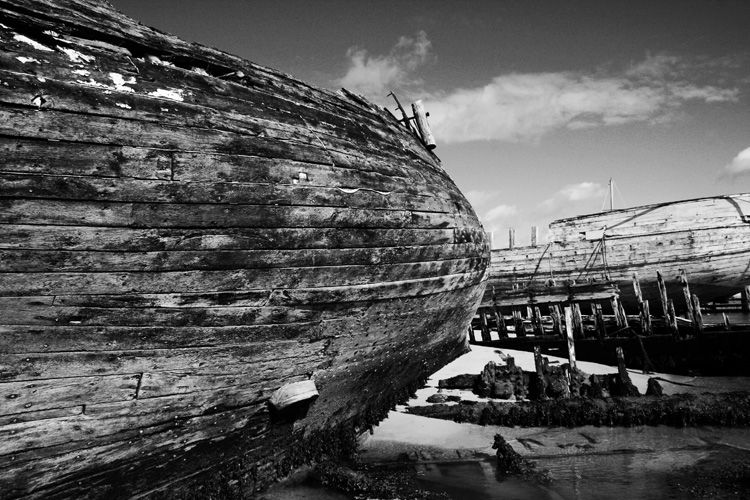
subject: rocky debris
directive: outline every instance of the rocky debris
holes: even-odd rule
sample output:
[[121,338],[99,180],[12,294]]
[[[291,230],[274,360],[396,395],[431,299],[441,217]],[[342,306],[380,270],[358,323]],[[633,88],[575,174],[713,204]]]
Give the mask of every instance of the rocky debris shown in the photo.
[[461,401],[461,397],[457,395],[448,395],[447,398],[446,398],[448,402],[457,402]]
[[523,457],[510,446],[500,434],[495,434],[492,448],[497,450],[496,454],[497,460],[497,471],[499,476],[514,475],[519,475],[527,477],[532,476],[538,481],[549,482],[549,475],[545,472],[538,471],[535,464],[531,461]]
[[478,376],[473,374],[463,374],[438,381],[438,387],[441,389],[463,389],[472,390],[477,380]]
[[435,393],[427,398],[426,401],[429,403],[444,403],[447,401],[447,397],[443,394],[439,393]]
[[354,498],[402,499],[406,498],[418,500],[442,500],[448,498],[446,494],[427,491],[418,487],[415,474],[405,467],[390,470],[379,468],[358,467],[354,469],[346,465],[331,461],[319,463],[314,469],[313,476],[323,486],[339,490]]
[[505,365],[499,365],[491,361],[485,366],[475,384],[473,392],[482,397],[489,397],[501,399],[508,399],[512,396],[519,398],[525,398],[528,392],[528,388],[529,378],[520,367],[516,366],[513,357],[507,357]]
[[604,399],[577,398],[565,399],[551,399],[544,401],[526,401],[513,404],[490,402],[478,402],[474,404],[442,405],[409,408],[409,413],[459,422],[468,422],[484,425],[533,427],[538,426],[564,426],[571,427],[587,425],[610,426],[666,425],[676,427],[688,427],[708,425],[717,426],[750,427],[750,392],[741,391],[721,394],[685,394],[666,396],[617,397]]
[[656,378],[653,377],[648,379],[647,384],[646,396],[663,396],[663,391],[661,385]]

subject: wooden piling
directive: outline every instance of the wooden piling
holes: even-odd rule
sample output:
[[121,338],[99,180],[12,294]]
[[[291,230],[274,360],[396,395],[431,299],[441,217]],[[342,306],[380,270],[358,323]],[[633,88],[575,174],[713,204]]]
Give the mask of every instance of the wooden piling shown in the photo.
[[675,312],[674,303],[672,299],[668,299],[668,321],[669,327],[674,337],[679,337],[680,335],[679,328],[677,322],[677,317]]
[[617,296],[610,298],[611,305],[615,319],[618,329],[624,328],[628,326],[627,318],[624,312],[624,310]]
[[572,310],[573,317],[574,333],[577,338],[584,338],[583,320],[581,314],[580,304],[576,303],[572,303]]
[[624,352],[622,346],[616,346],[616,356],[618,368],[618,375],[621,381],[626,380],[630,380],[624,358]]
[[479,312],[481,324],[481,336],[483,342],[490,342],[491,340],[490,330],[487,318],[487,314],[485,310],[481,309],[480,308]]
[[470,342],[476,342],[476,337],[473,329],[471,325],[472,324],[469,324],[468,329],[468,338]]
[[568,352],[568,356],[569,362],[571,369],[576,368],[575,343],[573,329],[573,315],[571,307],[565,307],[565,323],[567,339]]
[[695,333],[698,334],[702,333],[704,328],[702,315],[699,297],[695,294],[691,294],[694,318],[693,320],[694,328]]
[[603,309],[601,304],[596,303],[592,303],[592,309],[595,320],[596,326],[597,335],[599,339],[604,339],[606,336],[606,327],[603,314]]
[[545,364],[541,355],[540,346],[534,346],[534,353],[535,369],[537,376],[537,390],[539,399],[542,400],[548,399],[546,392],[547,385],[545,375]]
[[642,334],[645,335],[651,335],[653,332],[651,320],[649,302],[646,300],[644,300],[639,303],[640,318]]
[[492,302],[493,312],[495,316],[497,331],[499,338],[507,338],[508,336],[507,326],[503,315],[500,309],[497,305],[497,299],[495,289],[493,285],[492,290]]
[[686,318],[693,323],[694,321],[694,315],[693,302],[691,296],[689,285],[686,272],[684,270],[680,270],[679,281],[682,287],[683,293],[686,305]]
[[723,325],[725,330],[729,330],[731,327],[728,316],[727,315],[724,311],[722,314],[723,316]]
[[750,313],[750,285],[746,285],[743,289],[741,293],[741,311],[745,313]]
[[544,335],[544,331],[542,319],[541,311],[539,306],[534,306],[533,311],[533,319],[534,335],[539,336]]
[[516,337],[525,337],[526,335],[524,323],[520,310],[514,307],[513,314],[514,326]]
[[637,302],[639,303],[643,301],[643,298],[641,289],[637,273],[633,273],[632,279],[633,287]]
[[660,303],[662,308],[663,318],[668,321],[669,313],[669,301],[666,286],[661,272],[657,270],[656,272],[657,280],[657,284],[659,291]]
[[553,333],[561,337],[565,335],[561,308],[559,304],[549,304],[549,310],[553,323]]

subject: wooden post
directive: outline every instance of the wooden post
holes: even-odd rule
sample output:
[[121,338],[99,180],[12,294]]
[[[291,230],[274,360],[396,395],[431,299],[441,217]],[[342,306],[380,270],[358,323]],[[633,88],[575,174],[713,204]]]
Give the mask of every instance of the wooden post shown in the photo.
[[679,337],[680,335],[679,328],[677,323],[677,319],[674,307],[674,303],[672,299],[668,299],[668,321],[670,329],[674,337]]
[[686,318],[692,323],[694,320],[694,315],[693,304],[689,287],[689,285],[686,273],[684,270],[680,270],[679,282],[681,284],[686,305]]
[[524,337],[526,336],[523,318],[522,318],[521,313],[517,308],[513,308],[513,312],[514,326],[516,337]]
[[559,337],[564,337],[564,327],[563,323],[562,312],[559,304],[550,304],[549,307],[550,315],[553,321],[553,334],[561,336]]
[[632,279],[634,292],[636,297],[637,302],[639,303],[643,301],[643,298],[641,289],[637,273],[633,273]]
[[746,313],[750,313],[750,285],[744,287],[741,293],[741,308],[742,312]]
[[546,387],[547,387],[545,375],[544,364],[543,358],[542,358],[539,346],[534,346],[534,354],[535,368],[537,376],[537,386],[538,396],[540,400],[544,400],[548,398],[546,394]]
[[623,325],[623,320],[620,314],[620,310],[619,301],[617,297],[612,297],[610,300],[613,313],[618,329],[623,328],[624,324]]
[[573,303],[572,306],[573,322],[574,328],[574,333],[576,336],[576,338],[584,338],[584,331],[582,318],[581,313],[580,304],[576,303]]
[[432,150],[436,147],[436,143],[427,120],[428,113],[425,110],[421,100],[417,100],[412,104],[413,116],[414,114],[416,124],[421,138],[428,150]]
[[651,322],[649,302],[646,300],[640,302],[640,318],[641,324],[642,334],[647,335],[651,335],[653,332]]
[[596,303],[592,303],[592,307],[595,319],[596,327],[597,334],[599,339],[604,339],[606,336],[606,327],[603,314],[603,309],[601,304]]
[[530,246],[535,247],[537,246],[538,238],[538,227],[536,226],[531,226],[530,245]]
[[508,248],[511,249],[515,248],[515,231],[513,228],[509,228],[509,241]]
[[662,309],[663,316],[665,320],[668,320],[669,313],[668,306],[668,302],[669,302],[665,283],[662,275],[657,269],[656,273],[657,277],[657,284],[659,291],[660,301]]
[[507,338],[508,336],[507,326],[503,315],[500,309],[497,305],[497,299],[495,289],[493,285],[492,290],[492,295],[493,311],[495,316],[498,335],[501,338]]
[[491,340],[490,330],[489,328],[486,311],[480,309],[479,312],[481,324],[481,336],[483,342],[490,342]]
[[572,312],[571,307],[565,307],[565,322],[567,338],[568,352],[568,356],[571,369],[576,368],[575,343],[573,331],[573,316]]
[[534,306],[533,316],[534,335],[539,336],[544,335],[544,331],[541,312],[539,306]]
[[624,328],[627,328],[629,326],[626,312],[622,303],[618,301],[618,304],[619,314],[621,318],[622,322]]
[[699,297],[695,294],[692,294],[692,300],[694,319],[694,329],[697,334],[702,333],[704,327]]
[[474,331],[470,323],[468,327],[468,337],[470,342],[476,342],[476,339]]
[[730,323],[727,314],[724,312],[722,313],[723,317],[723,323],[725,331],[730,329]]

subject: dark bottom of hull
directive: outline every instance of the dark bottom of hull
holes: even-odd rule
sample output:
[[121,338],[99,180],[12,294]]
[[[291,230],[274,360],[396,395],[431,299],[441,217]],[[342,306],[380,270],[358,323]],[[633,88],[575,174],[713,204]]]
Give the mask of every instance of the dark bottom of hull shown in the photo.
[[[594,339],[577,340],[575,344],[576,356],[578,360],[600,363],[613,366],[617,365],[615,350],[617,346],[623,348],[626,364],[629,368],[644,369],[645,362],[644,349],[650,363],[649,369],[659,372],[688,375],[721,376],[750,376],[750,330],[706,333],[700,336],[676,340],[670,335],[641,336],[643,349],[637,337],[615,337],[602,340]],[[542,354],[567,358],[567,345],[565,340],[552,336],[538,337],[512,338],[472,343],[477,345],[525,351],[533,351],[535,346],[540,346]]]

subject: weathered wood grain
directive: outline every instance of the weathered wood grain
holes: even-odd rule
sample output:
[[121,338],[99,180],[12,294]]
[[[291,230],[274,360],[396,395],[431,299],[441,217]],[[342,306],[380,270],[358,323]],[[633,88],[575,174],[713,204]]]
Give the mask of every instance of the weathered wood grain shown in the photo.
[[[82,0],[0,0],[0,232],[0,394],[7,403],[0,408],[0,490],[11,497],[88,498],[154,494],[180,497],[221,475],[222,484],[241,484],[248,495],[301,463],[331,452],[331,439],[347,439],[376,421],[419,380],[465,350],[465,330],[482,293],[488,256],[486,238],[473,210],[434,156],[388,113],[352,93],[318,90],[277,72],[139,25],[103,4]],[[266,406],[270,395],[284,383],[313,378],[321,394],[304,417],[292,424],[274,422]]]

